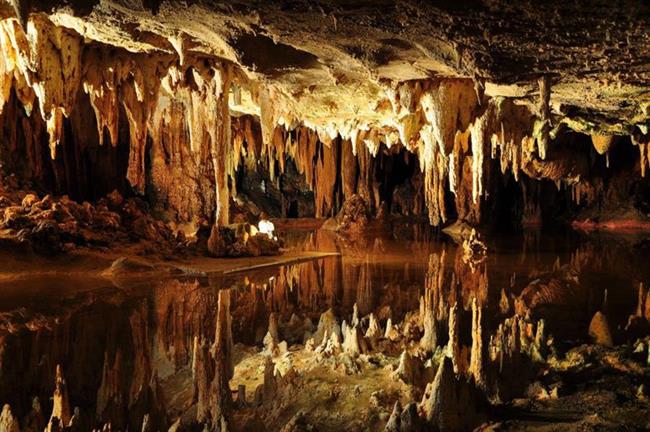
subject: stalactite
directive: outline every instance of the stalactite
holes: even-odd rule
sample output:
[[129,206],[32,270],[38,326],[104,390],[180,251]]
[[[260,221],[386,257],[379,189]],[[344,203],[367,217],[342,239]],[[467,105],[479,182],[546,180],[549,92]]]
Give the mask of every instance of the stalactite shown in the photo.
[[432,225],[438,225],[446,221],[446,209],[444,196],[446,188],[446,177],[448,165],[447,158],[444,152],[440,152],[440,147],[435,140],[433,129],[430,125],[426,125],[421,129],[420,134],[423,144],[419,148],[420,152],[419,155],[421,167],[425,174],[425,200],[427,204],[429,215],[429,219]]
[[473,376],[475,382],[478,387],[482,388],[486,388],[486,375],[484,361],[483,329],[482,316],[482,311],[477,302],[476,298],[472,298],[472,343],[470,357],[469,373]]
[[493,104],[490,103],[482,116],[476,119],[470,128],[471,132],[472,166],[472,198],[475,205],[481,196],[483,196],[484,172],[485,159],[484,156],[486,149],[489,136],[493,121]]
[[232,409],[232,397],[229,382],[232,377],[234,372],[233,355],[233,345],[231,324],[232,318],[230,314],[230,289],[221,289],[218,295],[218,304],[217,319],[214,348],[215,376],[211,388],[211,417],[214,425],[223,421],[229,422]]
[[640,159],[641,173],[642,177],[645,177],[646,165],[647,167],[648,161],[648,157],[647,144],[638,144],[640,152]]
[[430,254],[425,283],[425,291],[423,296],[420,301],[420,319],[424,333],[420,342],[421,349],[431,353],[437,347],[438,341],[438,336],[437,332],[439,315],[437,309],[441,306],[442,292],[445,280],[444,264],[446,255],[444,251],[440,254]]
[[546,75],[541,78],[538,81],[540,97],[539,108],[539,114],[541,123],[537,137],[538,155],[542,160],[546,159],[547,150],[550,137],[549,136],[551,127],[550,108],[550,103],[551,85],[549,76]]
[[611,147],[615,137],[612,135],[591,135],[592,143],[597,152],[601,155],[608,154],[609,150]]
[[118,349],[114,356],[113,362],[111,363],[108,351],[105,352],[101,383],[97,393],[96,411],[98,418],[103,419],[110,417],[110,410],[120,406],[122,403],[121,396],[122,370],[122,351]]
[[119,69],[118,65],[111,65],[108,54],[102,50],[87,50],[84,54],[84,63],[88,65],[83,77],[83,89],[89,95],[91,105],[95,113],[100,144],[104,144],[104,130],[108,131],[111,144],[116,147],[118,140],[118,124],[119,112],[117,84]]
[[353,153],[353,146],[351,140],[343,140],[341,143],[341,178],[343,194],[346,199],[352,196],[357,191],[357,163],[355,155]]
[[208,344],[204,339],[197,336],[194,343],[194,348],[192,364],[192,373],[194,380],[194,387],[193,400],[196,404],[196,420],[200,423],[204,423],[209,419],[211,407],[210,394],[211,396],[211,385],[214,375],[214,366],[211,360]]
[[449,334],[448,351],[451,358],[454,371],[457,374],[463,373],[461,359],[460,333],[459,312],[459,308],[458,303],[454,303],[454,305],[450,306],[449,317]]
[[325,217],[330,215],[334,207],[334,198],[335,188],[339,171],[338,161],[339,141],[333,141],[330,146],[321,143],[319,156],[316,162],[314,177],[317,181],[314,186],[316,217]]
[[439,143],[441,150],[446,156],[450,153],[453,147],[456,130],[464,130],[468,127],[474,109],[477,104],[476,95],[471,80],[444,80],[438,84],[438,87],[425,91],[420,101],[427,121],[431,126],[435,141]]

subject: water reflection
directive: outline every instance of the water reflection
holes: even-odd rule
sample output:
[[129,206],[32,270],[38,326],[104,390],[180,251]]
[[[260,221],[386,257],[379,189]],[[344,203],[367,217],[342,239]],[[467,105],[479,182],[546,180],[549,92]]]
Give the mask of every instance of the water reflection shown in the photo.
[[[44,418],[51,412],[57,365],[61,364],[71,407],[77,407],[87,425],[111,422],[115,429],[140,429],[145,413],[165,428],[177,418],[187,416],[195,396],[191,378],[195,340],[214,340],[218,290],[231,289],[233,342],[261,347],[272,313],[277,320],[281,339],[302,345],[314,330],[321,314],[330,308],[339,319],[352,323],[355,307],[362,318],[372,313],[381,328],[420,317],[420,328],[415,329],[422,349],[430,351],[450,345],[455,372],[469,371],[485,389],[500,381],[518,379],[523,386],[526,367],[512,357],[526,344],[528,352],[540,348],[539,338],[555,337],[555,349],[566,349],[586,339],[590,319],[597,310],[606,314],[615,333],[626,325],[630,315],[650,317],[650,298],[641,283],[648,280],[650,270],[642,263],[649,244],[645,239],[527,233],[519,237],[491,238],[488,259],[472,268],[465,264],[460,247],[424,227],[400,226],[393,236],[377,235],[344,242],[326,231],[285,233],[292,247],[318,251],[341,250],[341,255],[238,274],[203,277],[168,277],[134,282],[59,276],[0,281],[0,403],[10,403],[12,414],[22,421],[34,413],[33,400],[38,397]],[[487,393],[506,399],[523,390],[518,386],[503,384]],[[519,374],[502,374],[504,365]]]

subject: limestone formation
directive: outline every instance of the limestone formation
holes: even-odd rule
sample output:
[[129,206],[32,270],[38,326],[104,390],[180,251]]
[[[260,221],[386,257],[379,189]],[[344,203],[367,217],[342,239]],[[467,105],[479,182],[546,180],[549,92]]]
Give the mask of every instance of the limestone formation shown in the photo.
[[384,427],[384,432],[400,432],[400,416],[402,411],[402,407],[400,401],[396,401],[388,421],[385,428]]
[[[650,224],[650,6],[646,0],[513,2],[493,0],[467,2],[288,0],[269,1],[79,0],[0,0],[0,249],[4,252],[0,296],[0,420],[0,432],[114,430],[382,430],[393,432],[471,430],[486,420],[487,399],[495,406],[484,429],[523,429],[536,419],[571,429],[648,430],[647,379],[650,356],[650,301],[644,268]],[[585,233],[557,237],[533,227],[575,229]],[[617,239],[589,234],[594,230],[636,231]],[[574,346],[586,336],[584,311],[597,311],[588,326],[589,345]],[[629,321],[623,326],[618,316],[625,305]],[[437,238],[442,230],[455,242]],[[509,254],[516,242],[522,254]]]
[[613,346],[613,339],[610,327],[608,321],[606,317],[602,312],[598,311],[594,315],[589,325],[589,335],[593,340],[597,344],[609,347]]
[[335,334],[340,341],[341,339],[341,328],[335,315],[333,309],[328,309],[327,311],[321,314],[317,327],[316,331],[314,334],[314,341],[317,345],[321,343],[325,338],[326,333],[331,336]]
[[272,312],[269,316],[269,321],[268,330],[263,340],[265,352],[272,356],[277,350],[279,341],[278,327],[277,316]]
[[472,303],[472,343],[470,356],[469,373],[472,375],[477,386],[485,388],[486,384],[485,359],[484,357],[485,351],[483,339],[482,309],[478,306],[476,298],[473,298]]
[[233,349],[230,308],[230,298],[231,294],[229,289],[219,290],[218,301],[217,320],[213,353],[215,366],[214,373],[215,375],[210,389],[211,401],[211,418],[214,426],[222,422],[229,422],[232,409],[232,397],[229,382],[233,375],[234,366],[232,357]]
[[71,412],[67,387],[65,379],[63,376],[61,365],[57,365],[56,369],[55,386],[54,394],[52,399],[53,401],[53,406],[50,421],[51,424],[54,418],[57,418],[61,425],[61,427],[65,427],[69,424],[71,417]]
[[418,385],[421,381],[423,374],[423,365],[421,360],[410,355],[408,351],[404,350],[400,356],[398,368],[395,372],[395,376],[407,384]]
[[451,359],[445,357],[440,365],[428,394],[423,402],[426,420],[430,427],[443,431],[450,431],[471,430],[480,423],[484,414],[480,395],[471,384],[455,376]]
[[5,404],[0,415],[0,431],[5,432],[20,432],[19,422],[12,413],[11,408],[8,404]]

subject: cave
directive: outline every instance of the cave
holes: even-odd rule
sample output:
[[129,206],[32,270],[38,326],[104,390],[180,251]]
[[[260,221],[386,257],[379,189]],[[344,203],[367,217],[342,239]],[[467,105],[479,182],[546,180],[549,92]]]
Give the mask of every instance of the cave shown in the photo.
[[81,431],[382,431],[389,432],[650,430],[650,173],[650,4],[644,0],[511,2],[501,0],[435,1],[235,0],[0,0],[0,432]]

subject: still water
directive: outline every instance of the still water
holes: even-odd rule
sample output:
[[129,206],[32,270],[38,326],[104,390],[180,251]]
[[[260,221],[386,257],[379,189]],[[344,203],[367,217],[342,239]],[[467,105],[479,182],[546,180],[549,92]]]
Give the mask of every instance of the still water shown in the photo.
[[[150,413],[154,404],[171,420],[186,411],[192,400],[191,370],[193,341],[197,337],[214,338],[217,290],[231,289],[233,342],[250,348],[261,347],[271,312],[283,323],[309,318],[316,325],[322,313],[331,308],[337,316],[350,322],[355,304],[361,317],[373,313],[383,327],[389,318],[396,324],[419,309],[424,297],[432,298],[438,324],[438,345],[446,344],[449,307],[455,303],[461,304],[461,344],[471,345],[472,302],[476,300],[484,318],[485,339],[492,335],[503,318],[516,312],[534,319],[543,318],[560,351],[588,341],[588,325],[596,310],[607,314],[615,337],[638,308],[644,282],[650,281],[650,268],[645,261],[650,247],[650,237],[637,234],[616,235],[582,234],[574,231],[549,233],[536,231],[488,238],[489,252],[485,261],[471,265],[463,259],[462,249],[444,236],[420,225],[397,226],[393,231],[345,241],[328,232],[308,229],[280,229],[289,249],[341,252],[340,255],[228,274],[157,274],[117,279],[99,276],[92,258],[69,264],[37,264],[14,257],[5,260],[0,275],[0,405],[9,403],[15,416],[22,418],[29,414],[34,396],[39,398],[43,413],[50,413],[56,366],[60,364],[67,382],[70,404],[98,422],[110,421],[118,427],[139,430],[143,413]],[[284,333],[289,344],[304,343],[302,333]]]

